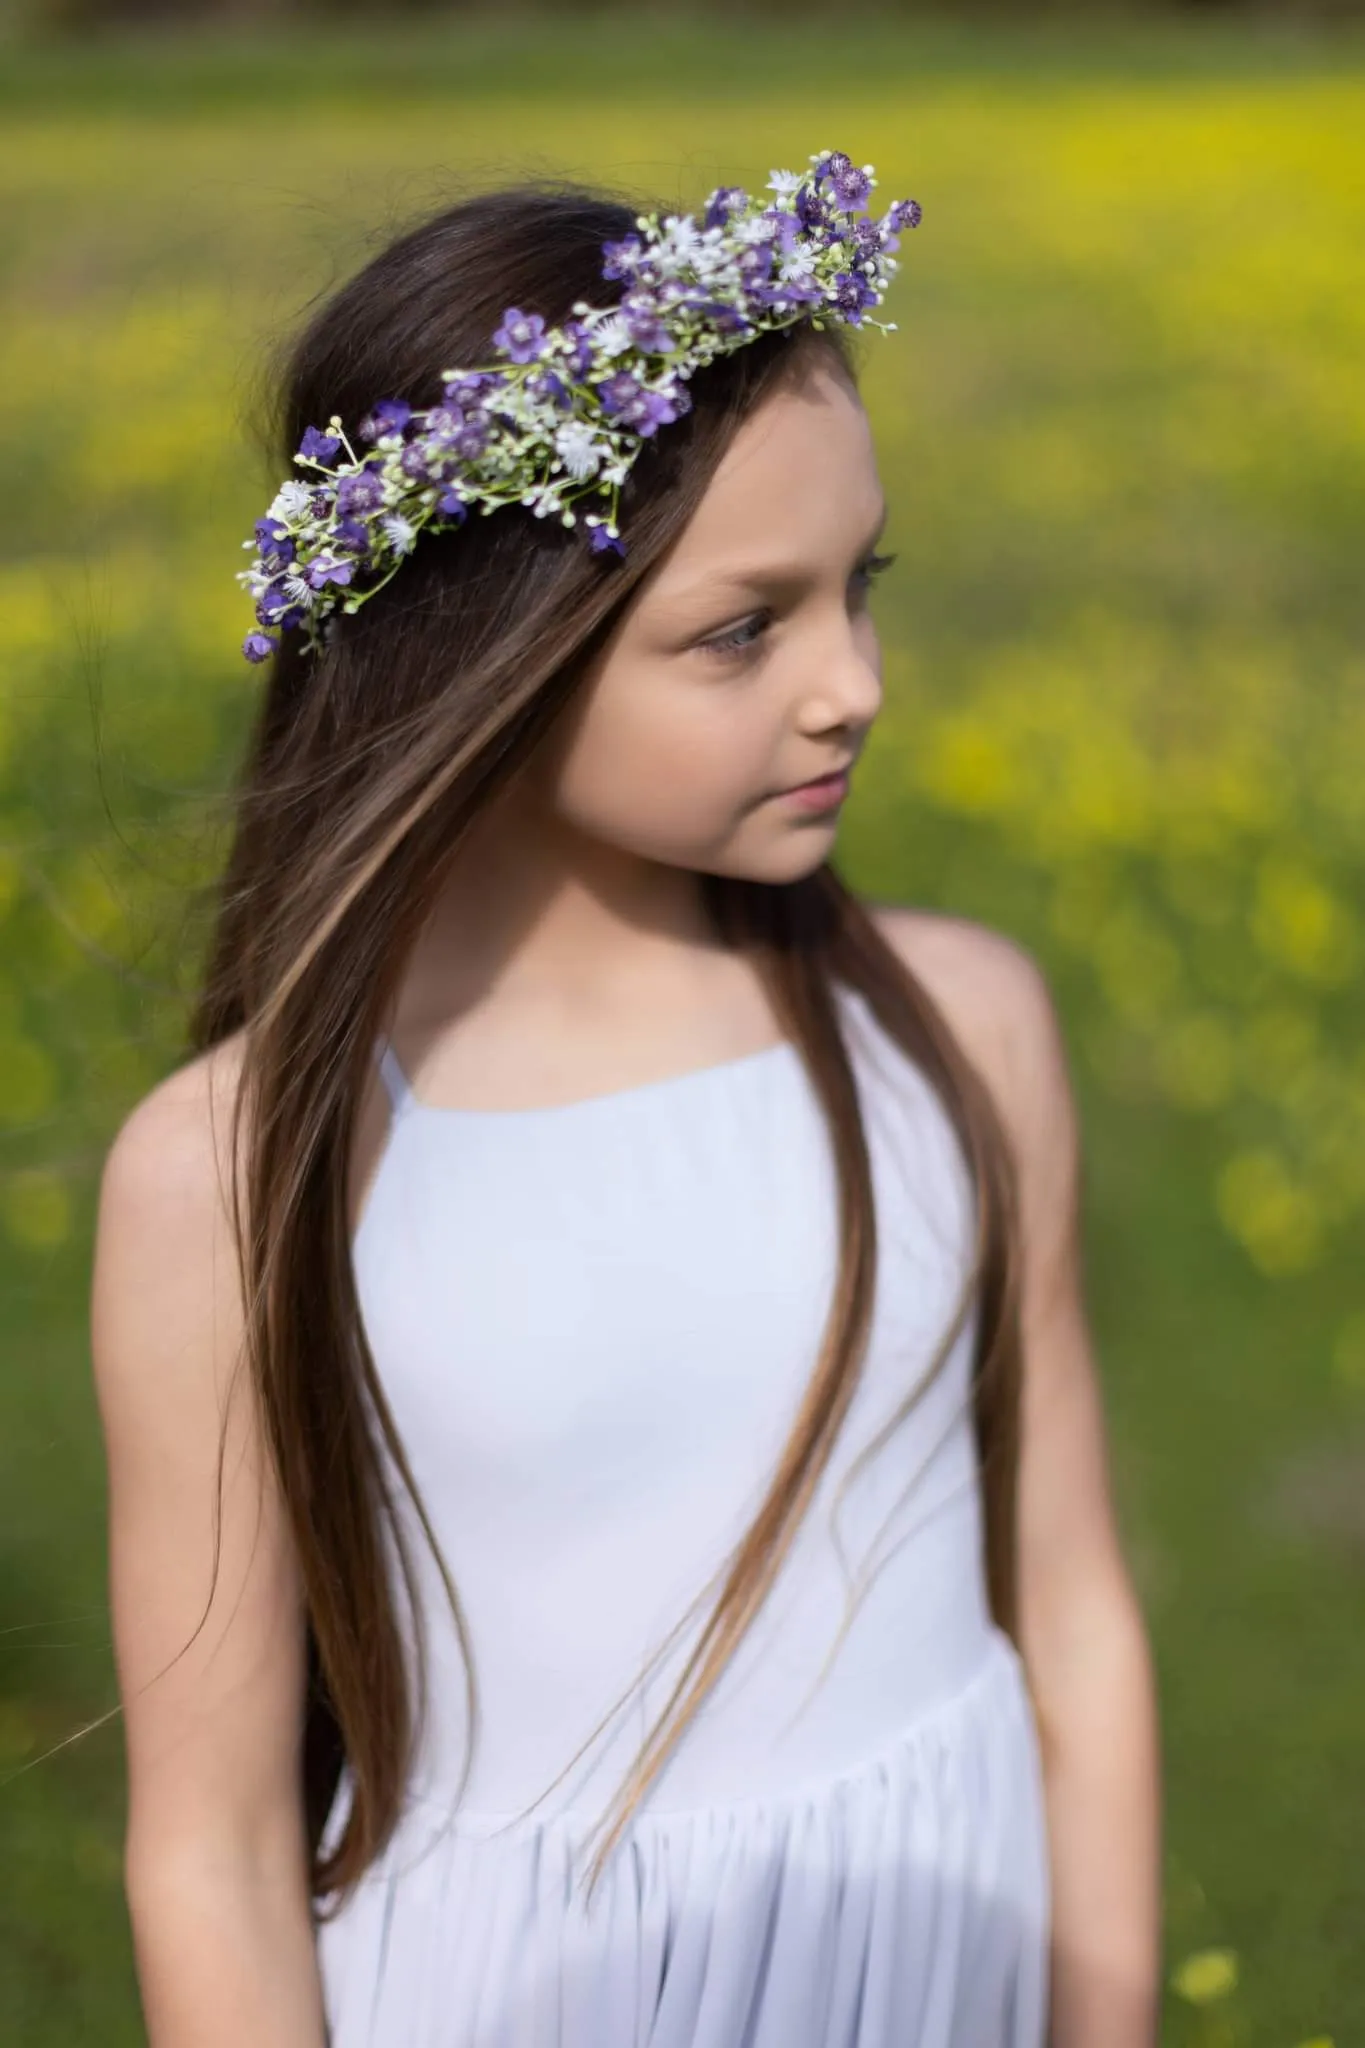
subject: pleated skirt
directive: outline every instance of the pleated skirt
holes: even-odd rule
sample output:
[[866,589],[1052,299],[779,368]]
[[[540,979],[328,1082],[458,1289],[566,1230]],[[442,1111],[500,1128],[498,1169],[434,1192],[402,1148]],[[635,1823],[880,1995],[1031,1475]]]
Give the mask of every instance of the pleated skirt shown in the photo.
[[585,1876],[601,1814],[563,1812],[539,1821],[460,1813],[452,1818],[429,1801],[412,1801],[391,1843],[335,1917],[318,1925],[318,1951],[333,2048],[1043,2048],[1046,2034],[1050,1901],[1041,1758],[1021,1661],[1008,1636],[993,1630],[984,1662],[961,1691],[901,1732],[893,1746],[850,1771],[772,1797],[683,1811],[638,1810],[588,1896]]

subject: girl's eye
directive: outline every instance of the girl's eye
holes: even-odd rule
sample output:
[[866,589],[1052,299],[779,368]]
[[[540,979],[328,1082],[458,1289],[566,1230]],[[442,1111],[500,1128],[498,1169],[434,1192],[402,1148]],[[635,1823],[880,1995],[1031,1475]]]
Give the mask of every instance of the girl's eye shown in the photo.
[[853,581],[855,587],[861,592],[866,592],[880,575],[893,566],[897,558],[894,554],[869,556],[855,571]]
[[700,643],[702,651],[723,656],[743,654],[753,647],[771,622],[771,612],[763,611],[751,615],[723,633]]
[[[722,633],[699,643],[702,651],[722,657],[738,657],[752,650],[772,623],[773,613],[768,609],[753,614]],[[892,555],[874,555],[865,559],[854,572],[851,585],[860,595],[866,593],[875,579],[894,564],[896,557]]]

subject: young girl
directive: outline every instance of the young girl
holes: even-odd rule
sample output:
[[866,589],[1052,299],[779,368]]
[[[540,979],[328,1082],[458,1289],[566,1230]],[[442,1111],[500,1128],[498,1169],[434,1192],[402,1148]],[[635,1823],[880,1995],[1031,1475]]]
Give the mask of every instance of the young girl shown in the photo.
[[454,205],[386,248],[314,315],[288,363],[281,426],[297,471],[258,526],[249,657],[268,662],[189,1060],[126,1119],[103,1173],[93,1292],[94,1361],[110,1469],[112,1598],[130,1771],[126,1888],[152,2048],[1042,2048],[1145,2048],[1154,2040],[1158,1946],[1156,1738],[1149,1649],[1111,1514],[1099,1397],[1079,1298],[1075,1122],[1054,1013],[1036,967],[1009,940],[964,920],[857,900],[831,863],[841,800],[882,701],[869,597],[886,510],[845,338],[879,304],[912,203],[869,214],[870,175],[829,152],[758,199],[724,188],[698,218],[650,216],[580,189],[511,188]]

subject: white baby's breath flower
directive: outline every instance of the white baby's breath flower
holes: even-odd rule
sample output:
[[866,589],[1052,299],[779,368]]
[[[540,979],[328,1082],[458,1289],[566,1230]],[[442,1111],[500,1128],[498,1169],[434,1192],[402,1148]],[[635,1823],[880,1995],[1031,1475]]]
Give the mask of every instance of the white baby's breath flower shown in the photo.
[[398,514],[389,514],[380,519],[380,525],[395,553],[405,555],[414,548],[417,535],[416,530],[410,521]]
[[702,234],[696,222],[688,216],[672,216],[665,220],[660,240],[661,249],[681,258],[693,258],[703,247]]
[[584,421],[572,421],[559,426],[554,438],[555,447],[570,477],[575,481],[582,481],[594,475],[601,464],[603,452],[593,431]]
[[615,357],[631,347],[632,341],[628,322],[623,314],[618,312],[612,314],[595,328],[594,345],[598,352],[609,357]]
[[289,523],[307,515],[311,508],[311,489],[298,480],[288,480],[281,485],[270,507],[268,516],[283,523]]
[[804,281],[816,275],[817,263],[814,253],[808,249],[799,247],[794,249],[782,262],[780,274],[783,281]]

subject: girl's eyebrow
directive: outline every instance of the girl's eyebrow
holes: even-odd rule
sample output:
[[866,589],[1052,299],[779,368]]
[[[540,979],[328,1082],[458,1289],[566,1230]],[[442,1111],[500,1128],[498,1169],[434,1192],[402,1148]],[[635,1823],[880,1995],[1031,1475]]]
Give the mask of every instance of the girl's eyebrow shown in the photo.
[[[668,595],[667,603],[684,605],[693,599],[714,598],[717,593],[732,590],[736,592],[801,588],[810,580],[806,566],[777,562],[767,564],[750,563],[704,578]],[[855,558],[859,563],[875,550],[882,537],[889,518],[890,506],[883,500],[877,521]]]

